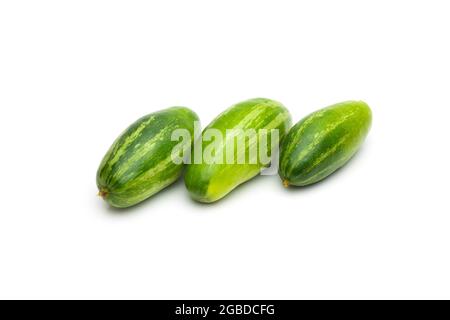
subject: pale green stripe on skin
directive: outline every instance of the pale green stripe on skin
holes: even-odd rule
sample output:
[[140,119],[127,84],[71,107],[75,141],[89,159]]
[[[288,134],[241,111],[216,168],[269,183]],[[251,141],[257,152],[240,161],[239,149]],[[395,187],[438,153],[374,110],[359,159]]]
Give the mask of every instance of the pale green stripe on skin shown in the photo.
[[[334,146],[330,148],[325,152],[320,155],[309,167],[305,168],[303,172],[306,173],[310,172],[316,167],[320,164],[328,157],[338,150],[338,148],[345,144],[350,136],[349,132],[347,134],[340,138],[338,142]],[[315,176],[318,174],[314,175]]]
[[[135,187],[137,185],[144,185],[146,181],[147,182],[151,181],[155,175],[156,175],[166,170],[167,168],[172,167],[172,159],[171,155],[170,155],[163,161],[162,161],[157,165],[144,173],[137,178],[127,184],[127,189]],[[176,165],[174,164],[173,164],[174,167]],[[175,168],[171,168],[169,169],[173,169]]]
[[[313,150],[321,143],[323,138],[331,133],[335,130],[342,124],[348,120],[348,118],[354,115],[356,111],[354,111],[342,117],[339,122],[337,122],[327,125],[324,129],[319,132],[321,133],[316,133],[314,137],[314,142],[308,145],[308,147],[302,150],[298,155],[296,161],[300,161]],[[294,170],[294,166],[290,166],[290,167],[287,171],[287,176],[290,176],[292,174],[292,170]],[[292,143],[291,147],[286,150],[286,154],[289,154],[293,148],[298,146]],[[305,123],[298,131],[299,132],[303,133],[306,127]],[[296,134],[294,139],[291,141],[298,141],[299,134]],[[317,118],[315,116],[310,118],[306,120]],[[324,110],[320,111],[321,114]],[[308,121],[309,124],[312,121]]]
[[158,181],[154,183],[152,187],[148,189],[143,186],[142,188],[133,190],[133,192],[131,195],[125,191],[122,195],[119,191],[119,193],[111,193],[109,196],[109,201],[120,207],[127,207],[133,205],[142,201],[148,198],[159,191],[165,188],[171,184],[179,178],[179,176],[169,176],[168,178],[162,181]]
[[[321,117],[326,110],[325,109],[316,112],[309,116],[307,118],[301,125],[302,126],[298,129],[293,137],[290,137],[290,140],[294,141],[298,141],[300,136],[301,136],[307,127],[317,118]],[[286,148],[286,153],[290,154],[295,147],[296,146],[295,144],[291,144],[287,150]]]
[[125,132],[114,142],[114,148],[110,149],[105,157],[104,156],[103,162],[100,167],[102,167],[106,162],[106,167],[104,171],[109,173],[114,164],[116,164],[120,159],[127,151],[128,146],[134,142],[137,138],[141,136],[144,129],[156,118],[152,115],[150,118],[140,124],[139,126],[133,133],[126,137],[124,142],[120,146],[116,143],[122,138],[122,136]]
[[[166,127],[159,132],[142,146],[139,147],[139,151],[134,153],[131,157],[129,157],[125,163],[123,163],[114,175],[114,179],[118,180],[130,169],[130,165],[134,163],[138,162],[148,155],[148,154],[155,146],[158,147],[157,143],[161,140],[168,131],[174,129],[171,127]],[[124,180],[127,180],[127,177],[124,177]]]
[[[250,107],[255,110],[253,110],[245,116],[244,117],[240,122],[231,128],[226,128],[229,129],[241,129],[246,127],[254,118],[258,116],[265,111],[263,108],[258,108],[261,106],[265,104],[265,102],[263,102]],[[215,128],[214,125],[221,120],[222,117],[226,117],[229,113],[233,113],[233,107],[231,107],[227,110],[222,113],[217,117],[213,121],[205,130],[209,129],[210,128]]]
[[323,169],[313,176],[312,176],[307,179],[302,181],[303,182],[299,185],[307,185],[313,182],[316,182],[322,179],[338,169],[344,165],[348,160],[348,159],[352,157],[342,156],[336,163],[336,165],[331,167],[327,167]]

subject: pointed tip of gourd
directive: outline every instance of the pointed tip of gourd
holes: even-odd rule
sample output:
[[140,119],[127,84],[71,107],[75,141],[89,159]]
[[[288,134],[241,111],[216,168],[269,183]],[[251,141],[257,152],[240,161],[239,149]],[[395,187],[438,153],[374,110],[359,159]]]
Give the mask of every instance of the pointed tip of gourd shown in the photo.
[[98,192],[98,196],[104,199],[108,196],[109,192],[108,194],[108,191],[102,189]]
[[286,187],[286,188],[290,186],[288,185],[290,185],[288,180],[286,179],[285,178],[282,182],[284,187]]

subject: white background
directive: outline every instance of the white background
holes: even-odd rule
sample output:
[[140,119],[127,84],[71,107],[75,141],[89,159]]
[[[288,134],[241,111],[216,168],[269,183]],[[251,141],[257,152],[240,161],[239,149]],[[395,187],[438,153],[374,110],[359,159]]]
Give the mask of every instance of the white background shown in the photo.
[[[254,299],[375,298],[450,298],[449,122],[450,112],[450,11],[447,1],[164,1],[2,1],[0,5],[0,101],[1,115],[0,298],[250,298]],[[174,105],[185,105],[197,111],[204,126],[229,105],[254,97],[266,97],[281,101],[289,108],[295,122],[312,111],[343,100],[362,99],[370,105],[374,116],[372,129],[361,151],[347,166],[323,182],[306,188],[284,190],[278,176],[260,176],[238,188],[222,201],[206,206],[191,201],[182,181],[128,211],[112,210],[96,195],[95,174],[101,158],[118,134],[140,116]]]

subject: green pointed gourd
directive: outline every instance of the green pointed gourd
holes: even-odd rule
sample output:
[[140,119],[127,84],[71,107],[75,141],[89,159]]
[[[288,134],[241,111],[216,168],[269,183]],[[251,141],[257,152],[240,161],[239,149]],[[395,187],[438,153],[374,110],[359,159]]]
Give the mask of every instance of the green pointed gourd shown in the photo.
[[112,206],[122,208],[132,206],[146,199],[176,181],[182,173],[183,164],[174,162],[172,158],[172,151],[176,146],[180,147],[179,142],[172,140],[172,132],[177,129],[186,129],[191,136],[190,142],[185,139],[183,148],[189,148],[193,140],[194,128],[194,122],[198,120],[198,116],[190,109],[183,107],[172,107],[152,113],[139,119],[130,126],[117,138],[104,157],[97,171],[97,184],[100,196]]
[[[250,160],[251,148],[256,144],[246,143],[243,151],[237,148],[236,139],[230,139],[227,133],[235,130],[250,131],[255,130],[259,138],[262,132],[268,132],[268,140],[276,139],[270,133],[276,130],[280,140],[285,136],[291,125],[291,118],[287,109],[280,103],[270,99],[258,98],[241,102],[229,108],[212,121],[203,131],[201,141],[196,143],[191,161],[187,168],[185,176],[185,184],[193,199],[207,203],[216,201],[222,198],[239,185],[256,176],[267,165],[261,158]],[[211,154],[212,161],[208,161],[200,155],[202,163],[195,163],[198,156],[194,151],[198,146],[205,154],[212,145],[214,150]],[[233,162],[227,161],[227,150],[234,150],[236,154]],[[216,139],[207,139],[208,134],[212,132],[220,134]],[[271,143],[267,143],[267,151],[271,155]],[[247,159],[240,163],[236,158]],[[257,148],[262,148],[260,143]],[[241,134],[236,138],[242,138]]]
[[309,115],[293,126],[282,143],[280,153],[280,162],[279,173],[284,185],[304,186],[312,184],[325,178],[344,165],[356,152],[363,142],[371,126],[372,114],[368,105],[362,101],[345,101],[317,111]]

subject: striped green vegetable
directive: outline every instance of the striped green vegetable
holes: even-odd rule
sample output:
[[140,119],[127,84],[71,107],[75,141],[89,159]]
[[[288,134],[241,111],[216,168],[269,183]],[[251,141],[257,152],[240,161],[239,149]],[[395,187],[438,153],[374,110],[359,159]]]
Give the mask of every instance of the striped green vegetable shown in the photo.
[[152,113],[137,120],[118,137],[104,157],[97,171],[97,183],[99,194],[112,206],[122,208],[132,206],[146,199],[171,184],[179,178],[182,172],[183,164],[177,164],[172,161],[172,150],[179,142],[170,140],[174,129],[187,129],[191,135],[191,141],[185,141],[183,148],[189,148],[191,143],[194,131],[194,122],[198,120],[197,114],[185,107],[172,107],[158,112]]
[[319,181],[331,174],[346,163],[356,152],[364,140],[371,126],[372,115],[369,106],[361,101],[348,101],[333,105],[310,114],[292,127],[281,146],[279,174],[285,185],[305,186]]
[[[249,151],[252,144],[249,139],[245,144],[245,154],[239,154],[236,139],[224,139],[218,143],[214,141],[205,141],[205,134],[214,128],[225,137],[228,129],[254,129],[259,135],[262,129],[269,129],[268,140],[272,140],[271,129],[278,130],[279,139],[283,138],[291,126],[291,118],[287,109],[280,103],[272,100],[261,98],[257,98],[242,102],[232,106],[217,117],[203,130],[201,143],[197,142],[194,149],[201,145],[203,152],[215,142],[218,150],[211,156],[218,163],[195,163],[195,156],[193,151],[192,163],[187,166],[185,178],[185,184],[193,199],[207,203],[219,200],[239,185],[256,176],[267,163],[263,163],[260,158],[253,162],[249,161]],[[225,155],[228,147],[235,150],[236,154],[235,161],[231,163],[227,161]],[[237,157],[245,156],[246,161],[242,163],[237,162]],[[268,150],[267,154],[271,154],[271,141],[266,144]]]

